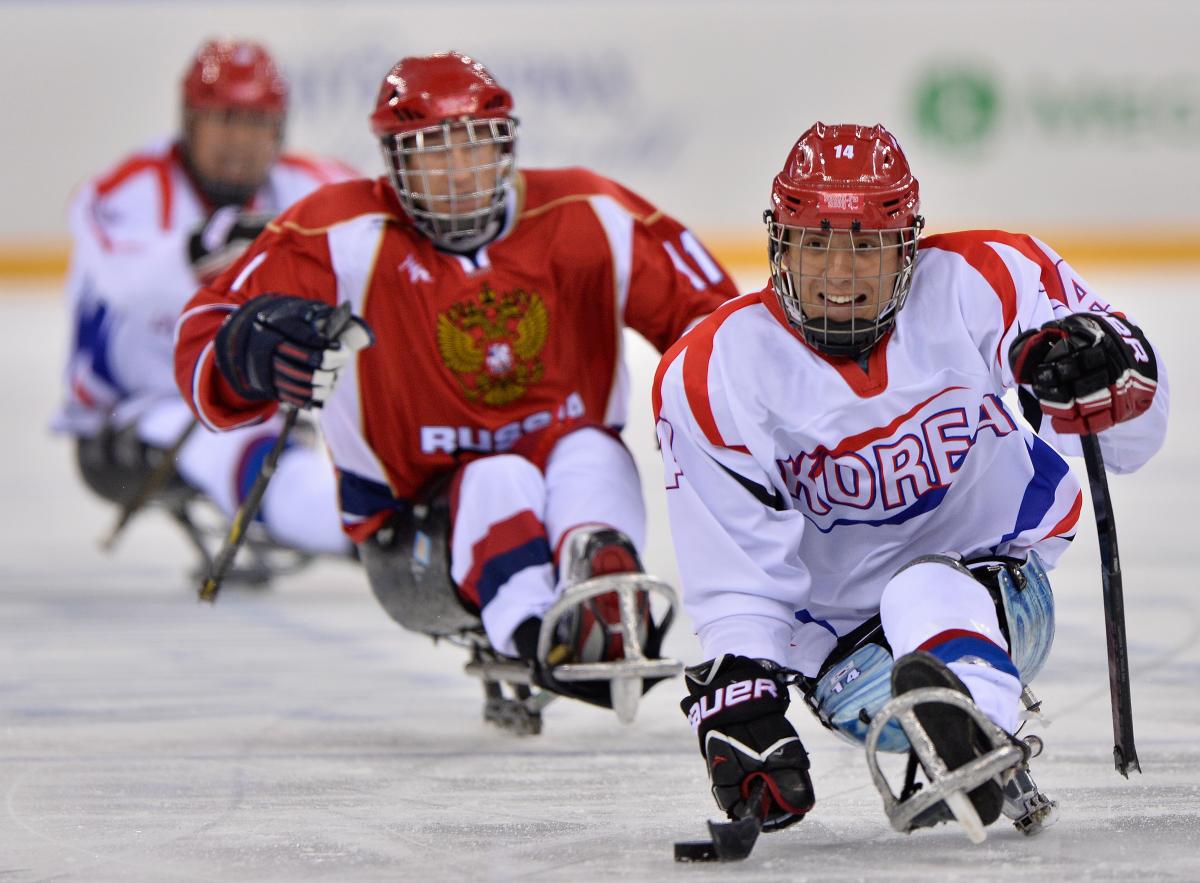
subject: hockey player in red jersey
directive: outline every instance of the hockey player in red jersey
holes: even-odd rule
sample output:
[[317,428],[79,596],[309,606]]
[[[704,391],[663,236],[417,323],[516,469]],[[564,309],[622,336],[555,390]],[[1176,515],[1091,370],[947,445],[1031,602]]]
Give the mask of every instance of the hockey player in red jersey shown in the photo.
[[[894,826],[906,831],[957,816],[976,838],[1003,812],[1025,831],[1042,828],[1054,812],[1027,774],[1028,744],[1013,741],[1022,690],[1043,666],[1053,635],[1053,598],[1046,575],[1074,534],[1082,502],[1080,487],[1059,453],[1080,454],[1080,433],[1096,433],[1110,466],[1119,473],[1138,468],[1162,445],[1168,415],[1165,370],[1137,325],[1108,305],[1061,257],[1030,235],[975,230],[921,238],[918,184],[896,139],[881,127],[816,124],[801,136],[773,184],[767,224],[772,279],[763,291],[732,300],[678,341],[659,364],[654,394],[670,516],[686,605],[709,661],[688,670],[684,709],[701,742],[716,800],[732,816],[759,815],[768,830],[796,822],[815,806],[806,752],[787,717],[789,683],[798,683],[823,724],[861,744],[873,719],[880,725],[867,753],[927,745],[960,780],[952,787],[925,753],[918,759],[934,780],[915,798],[915,758],[899,801],[885,802]],[[924,736],[900,727],[894,717],[908,694]],[[1017,423],[1001,396],[1016,387],[1031,427]],[[955,692],[953,703],[914,693],[931,686]]]
[[[606,591],[565,611],[554,606],[568,584],[606,574],[639,574],[645,517],[635,465],[617,433],[625,422],[629,379],[622,355],[622,329],[630,326],[661,350],[736,292],[726,273],[686,228],[619,184],[584,169],[518,170],[512,97],[479,62],[454,52],[400,60],[385,77],[369,124],[381,144],[387,176],[326,187],[278,218],[236,266],[194,298],[179,321],[176,380],[202,421],[219,429],[249,424],[273,415],[280,400],[303,406],[321,400],[320,420],[336,467],[344,526],[359,546],[374,592],[390,615],[405,626],[430,635],[486,634],[485,653],[524,660],[554,690],[605,705],[613,700],[606,682],[566,683],[554,677],[555,664],[620,661],[630,640],[652,657],[661,636],[640,587],[633,596],[637,624],[622,619],[619,596]],[[357,318],[340,342],[321,337],[319,323],[340,303],[350,303]],[[366,344],[368,327],[374,342],[343,367],[336,390],[322,362]]]
[[[66,372],[67,396],[54,427],[78,438],[78,459],[86,483],[103,497],[128,506],[193,419],[174,382],[172,332],[181,309],[202,281],[213,278],[236,259],[273,215],[325,183],[348,179],[353,173],[340,163],[281,152],[288,87],[270,54],[259,44],[243,40],[211,40],[200,46],[182,80],[182,134],[153,143],[79,189],[72,203],[70,220],[74,242],[68,284],[74,334]],[[323,454],[312,446],[295,445],[283,454],[278,468],[289,476],[270,490],[262,508],[262,521],[273,540],[310,552],[349,552],[337,516],[335,487]],[[257,467],[275,438],[275,423],[224,435],[201,430],[190,433],[177,453],[177,477],[165,496],[179,501],[199,492],[231,516],[257,473]],[[177,518],[188,511],[175,506]]]

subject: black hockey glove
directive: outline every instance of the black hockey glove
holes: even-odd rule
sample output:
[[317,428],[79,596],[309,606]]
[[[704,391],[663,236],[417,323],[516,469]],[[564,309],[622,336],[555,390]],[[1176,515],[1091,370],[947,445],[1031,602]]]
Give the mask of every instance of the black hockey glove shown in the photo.
[[238,259],[265,228],[271,219],[269,214],[248,212],[235,205],[227,205],[215,211],[193,231],[188,241],[188,258],[197,280],[202,284],[208,284]]
[[778,679],[772,663],[727,654],[685,670],[686,682],[690,695],[680,703],[699,739],[700,750],[706,761],[716,803],[734,820],[757,780],[765,780],[764,811],[758,813],[765,830],[776,830],[799,821],[815,803],[807,754],[792,724],[784,717],[790,702],[787,686]]
[[215,337],[215,354],[218,368],[237,394],[249,400],[278,400],[301,408],[320,407],[332,392],[339,371],[355,352],[373,344],[373,335],[363,320],[355,316],[335,337],[327,336],[325,329],[333,308],[321,301],[277,294],[265,294],[248,301],[226,319]]
[[1096,433],[1141,414],[1150,407],[1157,385],[1157,369],[1155,355],[1141,330],[1127,321],[1109,315],[1080,313],[1047,323],[1039,329],[1024,332],[1015,339],[1009,351],[1009,359],[1016,382],[1030,386],[1043,412],[1050,417],[1054,429],[1061,433],[1082,434]]

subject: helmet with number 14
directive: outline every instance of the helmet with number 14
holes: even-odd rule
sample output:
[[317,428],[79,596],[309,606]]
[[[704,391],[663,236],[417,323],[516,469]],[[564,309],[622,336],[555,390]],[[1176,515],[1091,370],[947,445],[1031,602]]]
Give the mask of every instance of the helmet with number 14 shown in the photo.
[[890,331],[911,285],[918,241],[924,222],[919,213],[919,186],[897,141],[884,127],[817,123],[800,136],[772,185],[771,208],[763,214],[768,227],[770,263],[774,290],[786,318],[811,348],[830,356],[863,357]]

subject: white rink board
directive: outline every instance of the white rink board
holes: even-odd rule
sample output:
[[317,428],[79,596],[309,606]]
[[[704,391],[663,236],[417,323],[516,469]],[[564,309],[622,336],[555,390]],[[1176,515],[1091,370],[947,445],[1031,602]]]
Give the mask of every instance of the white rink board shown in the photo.
[[[1041,786],[1062,805],[1059,826],[1031,841],[999,823],[981,848],[947,826],[906,837],[890,831],[860,753],[823,731],[798,701],[790,714],[811,752],[818,803],[810,818],[788,831],[762,837],[751,859],[739,867],[675,866],[671,841],[700,837],[714,811],[693,737],[678,709],[681,683],[660,684],[647,698],[634,725],[624,729],[609,713],[563,702],[549,706],[543,736],[524,740],[490,730],[480,722],[481,689],[460,673],[462,652],[403,632],[378,608],[355,568],[321,565],[261,596],[229,590],[213,609],[199,604],[182,572],[188,550],[163,517],[136,520],[111,560],[96,549],[114,514],[89,498],[75,478],[67,444],[44,431],[55,402],[63,318],[57,299],[31,292],[0,298],[11,334],[0,351],[0,402],[9,416],[0,461],[0,875],[2,880],[631,880],[1142,881],[1195,879],[1200,843],[1200,596],[1195,589],[1198,405],[1192,324],[1172,320],[1200,283],[1194,276],[1095,278],[1091,282],[1142,322],[1169,362],[1175,393],[1168,446],[1144,471],[1112,480],[1124,567],[1138,747],[1145,773],[1126,782],[1113,771],[1098,562],[1089,518],[1053,579],[1059,602],[1058,641],[1037,687],[1052,723],[1038,730],[1048,747],[1033,769]],[[640,340],[632,348],[641,399],[627,437],[641,466],[652,515],[650,568],[669,578],[675,573],[662,515],[661,475],[651,441],[647,386],[654,359]],[[698,649],[682,623],[667,649],[694,663]]]
[[925,214],[938,230],[985,224],[1015,229],[1194,228],[1200,223],[1195,170],[1200,151],[1200,53],[1195,52],[1200,3],[1142,0],[1135,5],[1100,0],[859,0],[853,4],[709,0],[518,0],[501,4],[483,0],[299,2],[272,0],[200,3],[99,0],[11,0],[0,5],[0,95],[9,127],[3,148],[6,210],[0,217],[0,238],[60,237],[69,188],[176,124],[179,76],[199,41],[220,33],[257,37],[273,47],[295,83],[291,144],[340,156],[375,175],[380,161],[365,122],[382,76],[397,57],[456,48],[483,59],[514,92],[522,124],[521,161],[531,166],[584,164],[615,176],[707,235],[754,235],[769,193],[769,183],[798,134],[815,119],[887,123],[910,152],[926,195]]

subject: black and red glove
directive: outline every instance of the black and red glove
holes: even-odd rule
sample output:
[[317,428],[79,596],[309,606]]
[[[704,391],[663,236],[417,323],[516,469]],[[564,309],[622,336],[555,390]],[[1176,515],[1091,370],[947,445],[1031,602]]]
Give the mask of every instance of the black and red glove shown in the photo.
[[355,352],[373,344],[373,334],[362,319],[352,316],[344,327],[331,334],[328,324],[334,308],[320,301],[282,294],[264,294],[247,302],[228,317],[217,332],[214,347],[218,369],[238,395],[249,400],[277,400],[300,408],[321,407],[331,394],[340,370]]
[[1051,418],[1053,428],[1062,433],[1093,434],[1137,416],[1150,408],[1157,386],[1157,368],[1155,355],[1141,330],[1126,320],[1104,314],[1074,314],[1020,334],[1009,349],[1009,359],[1016,382],[1030,386],[1044,414]]
[[755,811],[767,831],[782,828],[798,821],[815,805],[808,756],[792,724],[784,717],[790,702],[787,686],[778,678],[774,664],[741,656],[723,655],[715,659],[684,670],[690,695],[680,703],[698,737],[701,753],[706,758],[714,799],[731,820],[739,818],[755,781],[765,780],[764,807]]

